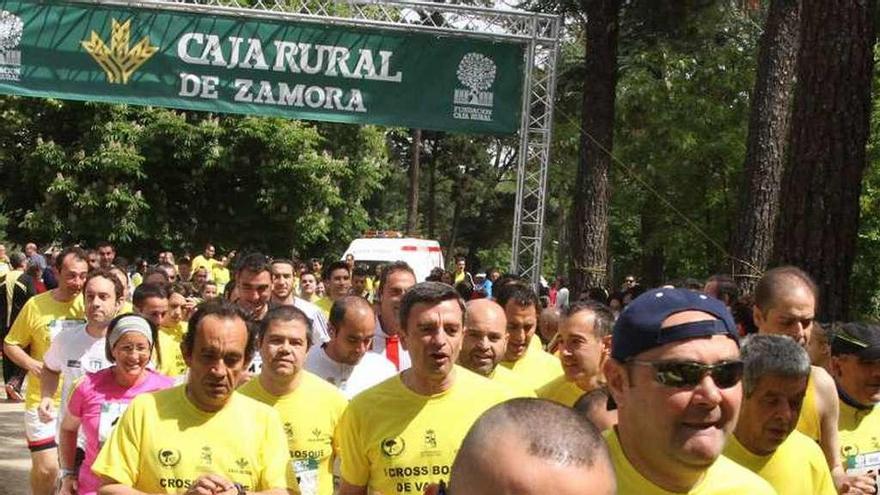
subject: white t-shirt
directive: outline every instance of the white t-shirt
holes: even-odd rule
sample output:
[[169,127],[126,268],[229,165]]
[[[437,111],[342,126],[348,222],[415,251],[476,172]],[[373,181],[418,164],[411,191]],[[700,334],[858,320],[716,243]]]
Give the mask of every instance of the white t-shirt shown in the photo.
[[304,312],[312,321],[312,342],[313,346],[319,346],[324,343],[329,342],[328,322],[323,312],[318,306],[299,297],[294,297],[294,306]]
[[358,364],[354,366],[337,362],[330,358],[322,346],[313,346],[307,354],[305,362],[305,369],[334,385],[349,399],[361,392],[397,374],[397,371],[392,363],[376,353],[367,352]]
[[93,373],[113,365],[106,357],[105,350],[105,337],[95,338],[88,334],[85,329],[85,322],[76,326],[64,328],[52,341],[48,350],[43,358],[45,366],[51,370],[61,374],[62,384],[62,395],[61,410],[62,414],[71,392],[79,379],[87,373]]
[[[384,357],[394,366],[394,364],[387,355],[386,348],[388,344],[385,339],[389,338],[382,328],[380,321],[377,316],[375,334],[371,352],[375,353]],[[399,339],[397,345],[399,367],[399,371],[406,370],[412,366],[410,356],[408,352],[403,346],[402,342]]]

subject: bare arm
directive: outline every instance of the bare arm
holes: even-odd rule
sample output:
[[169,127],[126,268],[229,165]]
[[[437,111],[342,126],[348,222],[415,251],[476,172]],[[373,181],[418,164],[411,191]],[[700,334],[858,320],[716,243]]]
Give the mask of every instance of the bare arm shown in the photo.
[[837,467],[842,465],[840,454],[838,431],[839,405],[837,398],[837,391],[833,380],[825,369],[813,366],[812,373],[815,383],[820,420],[820,427],[821,433],[820,444],[829,466],[832,471]]
[[41,361],[36,360],[30,357],[20,346],[4,342],[3,347],[4,355],[12,360],[16,364],[34,375],[38,378],[40,378],[43,365]]
[[44,365],[42,375],[40,379],[41,385],[41,399],[45,399],[47,398],[51,400],[54,396],[57,390],[60,376],[60,372],[51,369]]
[[367,487],[354,485],[347,482],[345,480],[341,480],[340,486],[337,495],[367,495]]

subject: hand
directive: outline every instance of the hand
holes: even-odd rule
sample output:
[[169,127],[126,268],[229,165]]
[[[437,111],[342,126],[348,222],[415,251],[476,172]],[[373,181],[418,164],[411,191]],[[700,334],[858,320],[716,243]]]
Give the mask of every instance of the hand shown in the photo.
[[235,488],[232,482],[218,475],[213,474],[209,474],[197,478],[191,486],[185,493],[185,495],[223,495],[235,493]]
[[58,493],[60,495],[77,495],[78,491],[78,481],[76,477],[70,476],[64,476],[61,481],[61,486]]
[[35,360],[32,360],[31,364],[28,366],[27,371],[32,374],[33,374],[35,378],[40,379],[42,376],[43,362]]
[[851,495],[874,495],[876,492],[876,481],[874,476],[860,475],[845,475],[843,482],[840,487],[840,493]]
[[54,401],[52,397],[45,397],[47,398],[42,398],[38,407],[38,416],[41,422],[48,423],[55,419],[54,408]]

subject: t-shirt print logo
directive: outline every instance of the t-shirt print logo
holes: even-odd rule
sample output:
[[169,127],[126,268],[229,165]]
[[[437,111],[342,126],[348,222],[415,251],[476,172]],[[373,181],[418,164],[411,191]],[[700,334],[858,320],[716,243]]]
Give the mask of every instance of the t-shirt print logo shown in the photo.
[[394,438],[390,438],[384,439],[381,443],[381,449],[384,454],[388,457],[395,457],[400,455],[404,451],[405,447],[405,441],[400,437],[396,437]]
[[181,457],[179,450],[175,449],[168,448],[166,449],[160,449],[158,453],[158,460],[161,465],[165,467],[173,467],[177,465],[180,461]]

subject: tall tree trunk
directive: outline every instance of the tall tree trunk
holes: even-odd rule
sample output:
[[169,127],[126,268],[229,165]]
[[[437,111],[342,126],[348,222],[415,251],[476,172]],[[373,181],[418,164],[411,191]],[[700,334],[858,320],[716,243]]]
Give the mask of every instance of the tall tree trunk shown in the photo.
[[428,239],[436,239],[435,233],[436,211],[436,138],[433,147],[434,151],[430,156],[428,161],[429,179],[428,191],[427,210],[427,221]]
[[613,147],[613,132],[615,93],[617,78],[617,57],[619,0],[581,0],[581,6],[587,17],[585,42],[586,48],[584,89],[582,106],[579,163],[573,198],[574,211],[571,220],[571,238],[570,289],[572,294],[578,294],[591,287],[600,287],[606,285],[606,263],[608,255],[608,244],[607,227],[610,196],[608,173],[611,162],[610,152]]
[[412,129],[411,159],[409,173],[409,189],[407,210],[406,231],[406,235],[415,235],[418,229],[418,216],[420,163],[422,134],[420,129]]
[[751,103],[749,129],[742,193],[740,199],[738,221],[732,248],[734,275],[743,292],[751,292],[757,280],[769,262],[773,252],[773,240],[779,209],[779,196],[789,136],[789,127],[800,36],[800,18],[801,0],[772,0],[764,32],[760,42],[757,77]]
[[875,0],[804,0],[801,13],[802,21],[801,44],[791,130],[790,160],[784,174],[779,224],[776,231],[775,248],[777,261],[799,266],[815,277],[820,287],[819,317],[828,320],[846,319],[849,311],[849,282],[854,260],[859,221],[861,184],[866,161],[866,146],[869,130],[873,60]]

